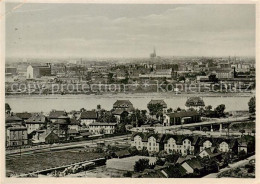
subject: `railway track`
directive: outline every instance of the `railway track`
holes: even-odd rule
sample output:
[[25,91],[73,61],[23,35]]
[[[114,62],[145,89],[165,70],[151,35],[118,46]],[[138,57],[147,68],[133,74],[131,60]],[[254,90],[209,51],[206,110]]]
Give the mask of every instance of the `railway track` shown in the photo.
[[114,141],[118,141],[126,139],[128,135],[125,135],[121,136],[107,138],[104,138],[88,141],[81,142],[73,144],[65,145],[61,145],[53,147],[48,147],[40,148],[29,150],[18,151],[13,153],[7,153],[6,156],[6,160],[8,160],[14,158],[18,158],[22,156],[25,156],[37,154],[45,154],[49,152],[59,152],[67,150],[71,150],[76,149],[83,148],[87,146],[94,145],[98,142],[101,141],[109,142]]

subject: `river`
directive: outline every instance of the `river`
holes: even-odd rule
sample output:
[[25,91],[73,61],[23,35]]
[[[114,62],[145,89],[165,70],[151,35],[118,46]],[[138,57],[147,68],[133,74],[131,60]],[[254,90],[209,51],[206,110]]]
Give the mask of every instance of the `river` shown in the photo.
[[[103,109],[109,110],[112,109],[114,102],[118,99],[126,99],[130,100],[133,104],[135,108],[143,109],[147,109],[147,103],[152,99],[163,99],[167,104],[168,108],[176,109],[178,107],[183,108],[185,107],[185,103],[188,97],[187,95],[175,95],[153,94],[117,94],[115,95],[63,95],[33,96],[7,96],[6,101],[11,107],[13,112],[42,112],[46,113],[51,111],[52,109],[69,111],[74,110],[80,110],[82,107],[88,110],[95,109],[99,103]],[[218,104],[225,104],[226,108],[226,111],[248,110],[248,102],[251,97],[249,96],[221,96],[208,96],[202,97],[206,105],[212,105],[214,109]]]

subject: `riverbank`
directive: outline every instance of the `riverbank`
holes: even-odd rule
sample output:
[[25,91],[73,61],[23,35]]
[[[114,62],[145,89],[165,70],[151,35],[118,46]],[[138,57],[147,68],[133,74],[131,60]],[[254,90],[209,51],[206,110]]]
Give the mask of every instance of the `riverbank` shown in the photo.
[[207,96],[198,94],[197,95],[191,94],[182,94],[178,95],[158,93],[140,94],[126,94],[104,95],[56,95],[38,96],[40,95],[32,96],[9,96],[5,98],[5,103],[8,103],[11,107],[13,112],[42,112],[47,113],[54,109],[59,110],[64,110],[68,112],[75,110],[77,111],[83,108],[88,109],[86,110],[96,109],[98,104],[102,106],[100,107],[107,110],[111,110],[116,100],[129,100],[133,104],[134,108],[143,109],[147,109],[147,105],[152,99],[157,100],[159,99],[164,100],[167,105],[167,108],[175,109],[179,107],[182,108],[186,108],[185,104],[187,100],[187,98],[197,96],[202,97],[204,102],[206,106],[210,105],[214,108],[221,104],[224,104],[226,108],[225,111],[243,111],[248,110],[248,103],[251,97],[252,96],[241,96],[237,95],[231,96],[232,95],[227,96],[212,94]]
[[42,94],[43,95],[35,94],[28,94],[26,95],[24,94],[6,95],[5,98],[44,98],[48,99],[48,98],[52,99],[59,98],[86,98],[90,97],[109,98],[143,98],[160,97],[164,98],[179,97],[192,97],[196,96],[207,97],[250,97],[255,95],[255,93],[195,93],[160,93],[154,92],[156,93],[122,93],[102,94],[99,95],[95,94],[68,94],[64,95],[58,94],[50,94],[46,95]]

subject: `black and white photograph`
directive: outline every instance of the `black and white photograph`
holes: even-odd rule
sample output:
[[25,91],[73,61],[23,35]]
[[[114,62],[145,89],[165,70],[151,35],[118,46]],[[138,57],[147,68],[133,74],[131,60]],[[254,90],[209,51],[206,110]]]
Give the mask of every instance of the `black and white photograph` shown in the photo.
[[4,60],[0,65],[5,69],[3,87],[4,116],[0,118],[5,139],[2,144],[5,164],[1,164],[6,178],[172,178],[216,178],[231,178],[256,179],[256,108],[257,2],[220,4],[167,3],[163,2],[151,3],[97,3],[93,2],[71,3],[20,1],[5,1],[0,21],[4,20]]

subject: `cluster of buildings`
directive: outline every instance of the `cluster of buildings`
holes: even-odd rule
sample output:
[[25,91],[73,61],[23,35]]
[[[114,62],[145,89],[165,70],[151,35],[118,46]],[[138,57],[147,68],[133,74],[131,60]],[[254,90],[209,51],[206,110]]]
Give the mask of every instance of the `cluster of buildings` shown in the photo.
[[[63,140],[67,140],[85,138],[92,135],[115,134],[117,126],[125,117],[129,117],[134,111],[134,105],[128,100],[117,100],[113,105],[112,111],[107,111],[100,108],[99,109],[89,110],[81,109],[81,111],[73,111],[69,113],[65,111],[53,110],[47,114],[39,113],[30,113],[26,112],[20,113],[6,113],[6,136],[7,146],[27,145],[29,140],[33,143],[39,143],[43,142],[48,143],[57,142]],[[160,104],[162,108],[163,118],[161,121],[160,126],[169,126],[189,123],[198,122],[200,121],[200,116],[197,111],[183,111],[167,112],[167,104],[162,100],[152,100],[147,104],[148,108],[152,104]],[[195,104],[189,103],[188,107],[202,105],[204,104]],[[108,117],[112,120],[103,119]],[[190,98],[187,102],[191,102]]]
[[138,132],[133,134],[131,141],[131,146],[136,147],[137,150],[141,150],[146,149],[150,152],[159,152],[163,150],[169,154],[172,153],[178,153],[183,156],[190,155],[190,154],[195,155],[199,154],[202,156],[210,156],[208,152],[205,153],[204,150],[208,148],[215,148],[221,152],[228,152],[233,151],[231,152],[237,153],[243,148],[247,153],[247,148],[244,147],[245,145],[241,143],[239,145],[239,139],[231,137],[202,137],[195,135],[183,135],[165,134],[143,133]]
[[[127,150],[123,150],[115,157],[106,161],[106,168],[132,172],[136,175],[138,173],[135,169],[136,162],[142,159],[148,160],[148,165],[143,173],[152,174],[151,169],[162,177],[170,177],[168,176],[174,174],[169,172],[177,172],[176,177],[193,176],[191,174],[198,176],[212,172],[213,166],[215,170],[213,172],[217,172],[220,167],[225,167],[230,160],[241,159],[239,155],[243,149],[245,155],[252,155],[255,151],[255,139],[252,135],[247,135],[240,137],[219,137],[192,135],[168,134],[156,134],[151,132],[149,133],[133,133],[131,139],[131,147],[137,149],[138,153],[131,156]],[[175,171],[170,170],[169,167],[174,167]],[[166,158],[171,155],[172,155],[171,160]],[[157,161],[161,159],[162,164]],[[214,161],[214,167],[212,161]],[[211,167],[211,170],[208,168]]]
[[142,59],[134,59],[129,63],[112,62],[112,61],[95,62],[91,61],[85,62],[81,60],[78,62],[67,62],[69,61],[41,64],[37,64],[37,62],[25,62],[17,64],[11,64],[7,65],[5,70],[6,76],[6,91],[8,95],[10,91],[8,86],[13,82],[17,81],[22,82],[31,82],[50,83],[54,84],[65,83],[96,84],[100,83],[105,84],[117,83],[132,84],[135,82],[142,82],[147,79],[151,84],[157,81],[164,81],[166,80],[173,83],[178,83],[182,81],[183,76],[186,83],[191,83],[195,84],[202,83],[216,83],[220,81],[233,84],[238,83],[251,83],[255,81],[255,63],[253,60],[224,58],[162,58],[156,55],[155,49],[150,58]]

